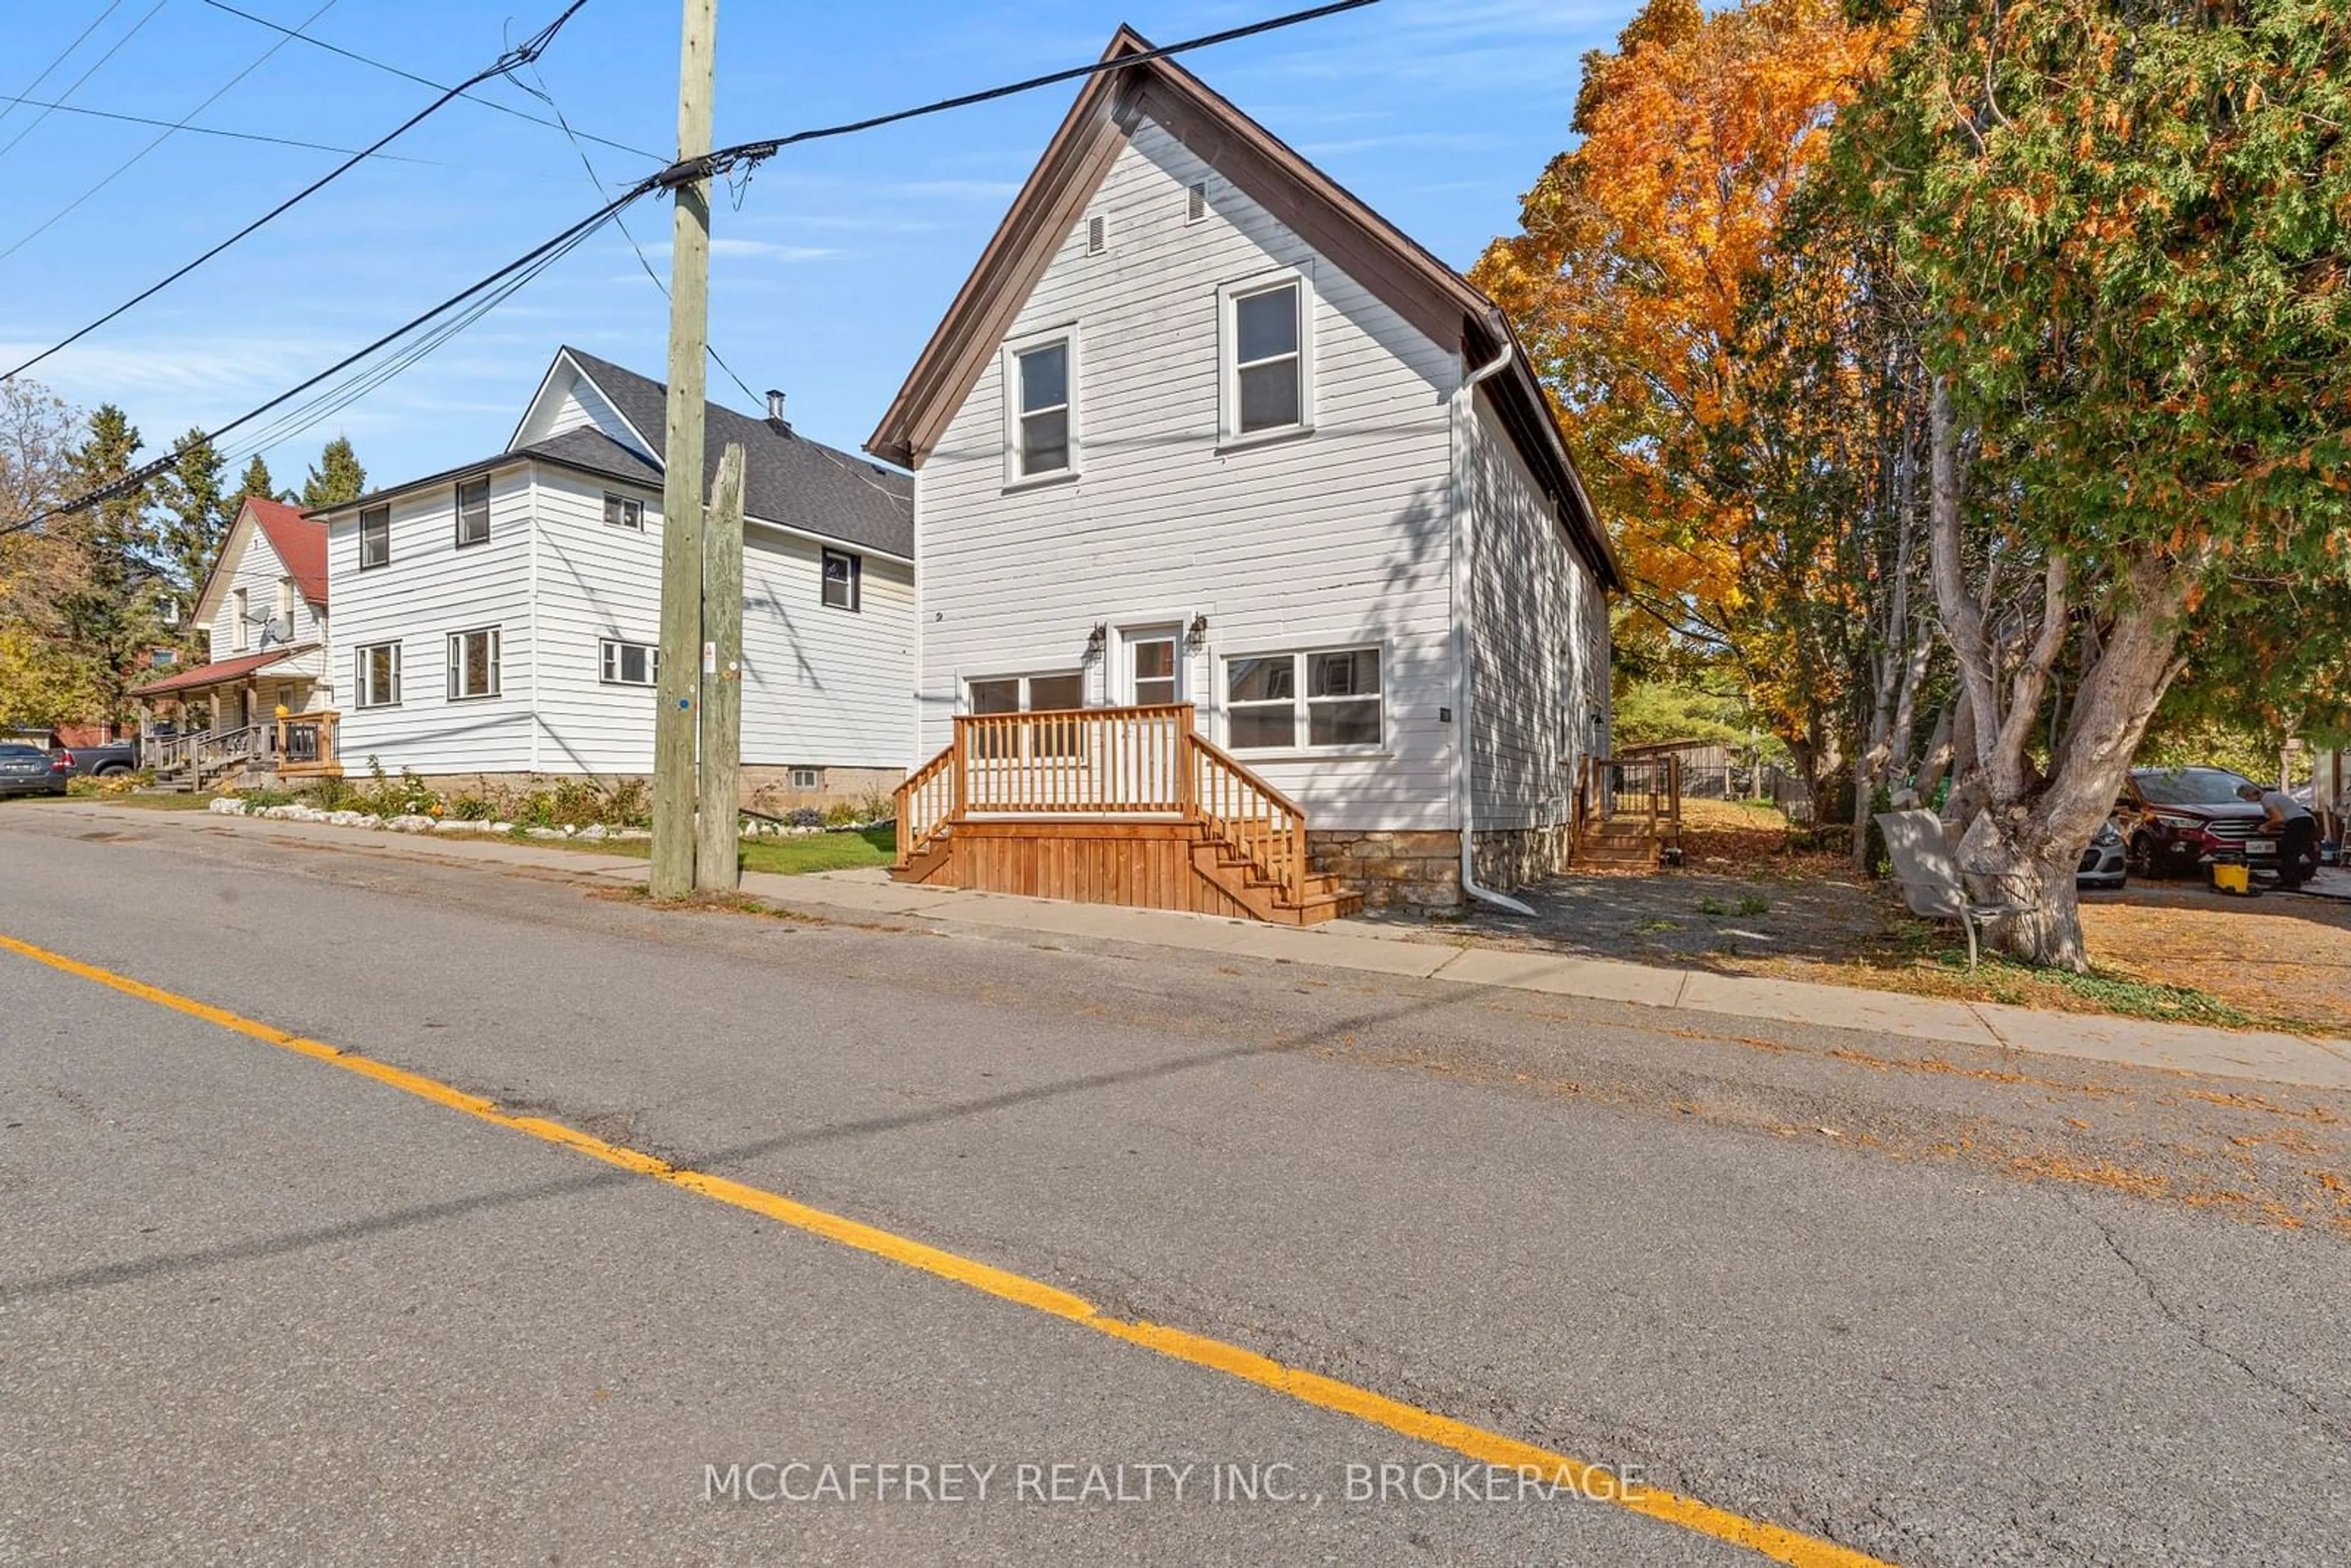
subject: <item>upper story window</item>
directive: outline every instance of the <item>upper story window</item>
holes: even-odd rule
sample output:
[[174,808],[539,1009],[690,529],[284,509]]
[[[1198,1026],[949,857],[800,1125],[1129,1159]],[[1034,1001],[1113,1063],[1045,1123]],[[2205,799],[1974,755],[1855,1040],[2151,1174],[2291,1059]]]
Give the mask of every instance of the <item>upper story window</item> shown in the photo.
[[862,610],[862,558],[852,553],[826,549],[821,551],[821,601],[825,606],[854,612]]
[[1072,336],[1065,334],[1008,346],[1006,356],[1008,418],[1008,483],[1075,472],[1075,452],[1073,415],[1074,346]]
[[240,653],[248,649],[250,634],[249,615],[249,590],[238,587],[232,591],[232,649]]
[[362,570],[387,565],[390,559],[390,507],[387,505],[360,510],[359,524],[359,568]]
[[456,514],[455,544],[458,549],[487,542],[490,537],[490,482],[487,476],[460,482],[455,486]]
[[607,491],[602,497],[605,525],[643,532],[643,501]]
[[277,586],[277,615],[287,622],[290,635],[295,606],[295,580],[289,577],[280,578]]
[[1227,440],[1269,436],[1311,429],[1312,424],[1311,319],[1311,300],[1304,275],[1291,271],[1272,279],[1228,286],[1222,291],[1223,434]]

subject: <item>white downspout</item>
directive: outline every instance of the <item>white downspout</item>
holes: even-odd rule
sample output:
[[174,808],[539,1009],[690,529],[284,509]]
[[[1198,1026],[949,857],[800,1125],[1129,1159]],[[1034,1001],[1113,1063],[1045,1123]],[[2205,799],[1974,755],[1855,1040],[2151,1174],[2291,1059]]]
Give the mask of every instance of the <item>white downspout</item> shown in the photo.
[[1451,398],[1453,463],[1452,636],[1457,681],[1457,727],[1454,768],[1460,857],[1459,877],[1465,895],[1518,915],[1532,917],[1537,912],[1523,903],[1481,885],[1475,876],[1472,760],[1471,592],[1476,580],[1470,560],[1471,522],[1465,464],[1470,446],[1466,438],[1475,415],[1475,388],[1509,366],[1514,356],[1514,341],[1505,325],[1499,333],[1503,346],[1495,359],[1465,376]]

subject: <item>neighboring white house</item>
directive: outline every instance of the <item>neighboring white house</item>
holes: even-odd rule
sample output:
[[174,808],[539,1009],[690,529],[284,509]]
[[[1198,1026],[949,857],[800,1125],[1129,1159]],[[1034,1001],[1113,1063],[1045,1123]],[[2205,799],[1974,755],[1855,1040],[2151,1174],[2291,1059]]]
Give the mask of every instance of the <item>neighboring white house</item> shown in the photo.
[[[143,733],[214,734],[225,748],[229,737],[270,727],[278,707],[298,715],[332,710],[337,697],[329,630],[326,528],[294,507],[262,497],[247,497],[242,504],[199,592],[193,619],[209,633],[207,663],[162,674],[131,694],[141,704]],[[256,753],[266,755],[267,736],[256,743]]]
[[[870,441],[868,451],[914,471],[919,655],[917,757],[947,747],[954,715],[1175,702],[1196,705],[1196,729],[1302,809],[1314,862],[1384,900],[1457,903],[1468,827],[1479,883],[1515,887],[1564,859],[1579,760],[1607,750],[1610,592],[1620,571],[1560,440],[1552,409],[1508,322],[1483,294],[1183,69],[1162,58],[1092,78]],[[1106,58],[1150,48],[1122,28]]]
[[[643,777],[652,772],[659,612],[664,386],[572,348],[560,350],[504,451],[487,459],[379,491],[324,511],[345,692],[339,747],[348,772],[380,766],[443,779],[498,776]],[[766,421],[708,405],[706,486],[727,444],[742,444],[747,453],[742,735],[746,800],[780,808],[889,789],[903,777],[914,643],[910,486],[905,476],[794,434],[774,393]]]

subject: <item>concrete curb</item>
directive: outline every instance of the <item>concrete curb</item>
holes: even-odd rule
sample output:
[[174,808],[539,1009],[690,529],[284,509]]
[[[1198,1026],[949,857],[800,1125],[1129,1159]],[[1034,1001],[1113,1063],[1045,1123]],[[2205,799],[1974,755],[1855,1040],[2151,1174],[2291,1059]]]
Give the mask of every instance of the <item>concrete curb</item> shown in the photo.
[[[1301,929],[1167,911],[1078,904],[892,883],[879,869],[798,875],[746,873],[742,891],[798,913],[926,920],[993,930],[1102,940],[1713,1015],[1843,1028],[2004,1052],[2026,1052],[2334,1090],[2351,1089],[2351,1041],[2031,1009],[1814,983],[1715,974],[1598,958],[1429,943],[1363,921],[1343,921]],[[214,831],[255,831],[368,853],[557,871],[617,884],[643,884],[646,868],[641,860],[466,835],[360,833],[319,823],[190,812],[179,814],[79,802],[43,810],[152,825],[177,821]]]

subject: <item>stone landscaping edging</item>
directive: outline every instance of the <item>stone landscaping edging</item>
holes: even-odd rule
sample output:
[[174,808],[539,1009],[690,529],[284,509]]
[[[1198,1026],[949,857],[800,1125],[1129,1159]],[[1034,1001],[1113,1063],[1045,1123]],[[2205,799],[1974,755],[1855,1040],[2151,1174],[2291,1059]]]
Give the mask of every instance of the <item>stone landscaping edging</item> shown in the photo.
[[[382,816],[349,810],[331,810],[298,804],[255,808],[234,797],[222,797],[210,802],[210,812],[273,821],[286,821],[411,834],[437,833],[507,837],[517,834],[517,824],[504,821],[439,819],[422,814]],[[650,840],[651,832],[641,829],[616,829],[592,824],[583,828],[531,826],[519,829],[521,836],[536,839],[563,839],[593,842]]]

